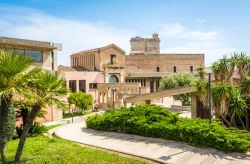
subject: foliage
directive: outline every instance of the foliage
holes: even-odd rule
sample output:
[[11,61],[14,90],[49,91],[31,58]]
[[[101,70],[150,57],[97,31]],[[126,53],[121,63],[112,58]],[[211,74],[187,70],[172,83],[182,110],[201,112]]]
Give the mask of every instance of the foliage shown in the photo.
[[[47,132],[47,127],[41,124],[34,122],[29,130],[28,135],[26,136],[31,137],[32,135],[32,137],[43,134],[43,133]],[[20,126],[19,126],[15,129],[17,129],[17,133],[20,139],[22,133],[23,125]]]
[[11,108],[13,101],[13,96],[14,94],[16,98],[21,97],[29,98],[33,97],[33,95],[31,91],[25,89],[24,85],[23,85],[27,75],[30,74],[30,68],[28,71],[28,69],[32,64],[32,58],[24,55],[14,53],[16,52],[10,51],[0,50],[0,105],[1,103],[0,110],[0,151],[2,162],[2,163],[6,163],[4,152],[5,147],[7,140],[8,114],[10,109],[13,109]]
[[26,81],[25,82],[27,89],[32,91],[35,95],[35,99],[27,99],[27,101],[31,110],[28,110],[28,116],[26,121],[24,125],[23,124],[23,129],[18,147],[15,158],[15,163],[20,163],[20,159],[25,141],[25,139],[35,119],[41,111],[43,107],[46,107],[46,105],[55,105],[60,109],[65,109],[66,107],[66,102],[62,101],[62,97],[67,95],[68,90],[64,84],[64,80],[65,81],[59,73],[46,70],[42,70],[38,68],[34,71],[34,73],[27,77]]
[[177,115],[170,112],[166,109],[158,106],[151,106],[147,105],[145,106],[138,106],[127,108],[122,108],[119,110],[111,110],[107,111],[104,115],[93,116],[88,118],[86,122],[88,128],[99,130],[121,132],[127,133],[136,134],[149,137],[155,137],[172,140],[182,141],[195,146],[211,147],[228,152],[245,152],[250,150],[250,133],[244,130],[230,129],[223,127],[220,122],[213,121],[210,125],[209,120],[201,119],[196,119],[182,118]]
[[[131,163],[135,164],[144,163],[144,162],[129,158],[120,156],[119,155],[103,151],[82,146],[78,144],[72,143],[72,142],[57,138],[50,138],[43,136],[37,136],[35,137],[28,137],[23,153],[21,163],[37,163],[35,164],[42,163],[57,163],[64,164],[73,163],[75,164],[90,163],[107,164],[105,163],[120,164],[127,164]],[[18,144],[18,140],[13,140],[8,143],[6,150],[6,154],[9,161],[14,158],[14,153]]]
[[[241,126],[245,129],[249,130],[249,106],[247,102],[249,98],[249,77],[247,76],[250,70],[250,58],[243,52],[238,53],[234,53],[231,58],[227,58],[226,56],[213,64],[212,67],[213,74],[215,78],[215,82],[212,87],[213,95],[213,106],[215,107],[216,115],[219,117],[230,126],[238,127],[237,120],[241,122]],[[238,81],[233,81],[232,76],[235,71],[238,75]],[[247,121],[242,121],[245,119]]]
[[[162,79],[160,85],[160,89],[167,89],[179,87],[184,86],[189,86],[194,84],[196,79],[195,78],[192,74],[180,73],[182,74],[176,74],[166,77]],[[181,101],[183,105],[189,105],[190,103],[190,94],[183,94],[174,96],[175,101],[176,100],[180,100]]]
[[68,103],[71,104],[75,104],[77,108],[81,109],[82,110],[88,110],[89,108],[93,103],[93,99],[92,95],[81,92],[74,92],[73,94],[72,92],[68,98]]

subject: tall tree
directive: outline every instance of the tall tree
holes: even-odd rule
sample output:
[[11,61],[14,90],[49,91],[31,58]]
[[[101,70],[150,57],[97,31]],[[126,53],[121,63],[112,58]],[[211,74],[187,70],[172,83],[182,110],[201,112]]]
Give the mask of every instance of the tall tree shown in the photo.
[[31,74],[33,75],[28,79],[33,79],[31,80],[27,80],[25,85],[29,88],[27,89],[31,88],[32,92],[36,94],[36,98],[34,99],[29,99],[26,101],[30,101],[31,106],[31,110],[29,112],[28,110],[28,115],[23,128],[22,135],[21,135],[17,151],[15,157],[15,162],[16,164],[20,163],[20,159],[27,135],[30,128],[36,117],[42,109],[44,107],[46,107],[46,105],[51,105],[53,104],[62,109],[66,107],[66,102],[62,101],[63,96],[67,95],[68,91],[64,84],[64,79],[56,72],[52,72],[44,70],[41,70],[35,74]]
[[2,162],[3,164],[7,163],[4,151],[7,141],[7,133],[8,111],[11,107],[13,99],[13,96],[17,96],[18,95],[22,96],[26,95],[30,95],[33,94],[29,92],[23,88],[23,83],[25,79],[25,75],[29,73],[28,69],[32,64],[32,60],[31,58],[24,55],[16,54],[15,52],[11,51],[0,50],[0,150]]

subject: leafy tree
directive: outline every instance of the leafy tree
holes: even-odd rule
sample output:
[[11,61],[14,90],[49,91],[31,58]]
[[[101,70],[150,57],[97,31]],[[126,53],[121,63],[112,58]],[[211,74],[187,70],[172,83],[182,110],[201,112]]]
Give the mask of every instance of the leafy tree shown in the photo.
[[1,155],[2,163],[5,164],[7,163],[4,151],[5,150],[5,146],[7,142],[7,132],[8,116],[9,110],[13,108],[11,108],[13,100],[13,95],[18,96],[26,97],[28,96],[32,96],[32,93],[25,89],[24,89],[23,85],[25,78],[26,75],[29,74],[28,68],[32,65],[32,59],[29,57],[24,55],[20,55],[15,53],[11,51],[0,50],[0,151]]
[[[175,88],[185,86],[190,86],[194,84],[195,84],[196,79],[195,78],[192,74],[180,73],[182,74],[176,74],[163,78],[160,84],[160,88],[161,90],[166,89]],[[182,103],[182,105],[189,105],[190,103],[190,94],[183,94],[179,95],[173,96],[175,100],[180,100]]]
[[64,85],[64,79],[56,72],[49,72],[51,71],[37,69],[35,73],[31,74],[31,76],[27,77],[27,81],[26,79],[25,84],[26,85],[28,90],[29,88],[35,95],[35,97],[27,100],[31,106],[31,110],[28,111],[28,117],[27,117],[25,125],[23,127],[22,135],[21,135],[17,151],[15,157],[15,163],[20,163],[20,159],[25,142],[28,132],[34,121],[34,120],[38,114],[42,109],[44,107],[47,105],[51,105],[53,104],[60,108],[65,108],[66,104],[67,103],[62,101],[62,96],[66,96],[68,91],[66,87]]
[[77,108],[81,109],[81,113],[84,110],[90,109],[89,108],[93,103],[93,99],[92,95],[81,92],[74,92],[73,94],[72,92],[68,98],[68,103],[71,104],[75,104]]

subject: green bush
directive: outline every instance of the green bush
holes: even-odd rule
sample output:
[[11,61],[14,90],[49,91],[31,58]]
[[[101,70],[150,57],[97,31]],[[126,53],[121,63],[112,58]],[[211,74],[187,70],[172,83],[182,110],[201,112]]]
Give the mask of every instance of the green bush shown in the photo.
[[[45,126],[41,124],[34,122],[30,129],[29,130],[28,135],[29,137],[33,137],[35,136],[40,135],[48,131],[48,128]],[[21,126],[20,126],[16,128],[17,130],[17,131],[19,138],[20,138],[23,128],[22,124]]]
[[187,143],[191,145],[205,147],[210,147],[214,148],[228,152],[245,152],[250,150],[250,134],[248,131],[235,129],[225,128],[220,122],[214,121],[210,124],[208,120],[202,119],[192,119],[179,117],[178,114],[174,114],[164,108],[157,106],[149,105],[144,106],[139,106],[127,108],[122,108],[119,110],[108,110],[104,115],[100,115],[89,117],[86,122],[88,128],[97,129],[95,130],[111,131],[128,133],[151,137],[156,137],[171,140],[182,141]]

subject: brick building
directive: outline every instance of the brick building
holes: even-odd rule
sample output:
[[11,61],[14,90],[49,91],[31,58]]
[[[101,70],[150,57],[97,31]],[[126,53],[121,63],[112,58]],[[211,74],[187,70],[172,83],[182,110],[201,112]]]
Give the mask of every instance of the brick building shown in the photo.
[[[117,45],[113,44],[107,46],[89,50],[82,51],[71,55],[71,65],[74,69],[79,68],[85,71],[78,71],[80,74],[87,71],[94,73],[95,72],[100,72],[103,77],[103,81],[96,82],[96,89],[95,93],[97,93],[96,102],[104,108],[112,107],[113,106],[118,107],[123,104],[124,98],[129,96],[158,91],[161,78],[176,73],[186,72],[189,73],[194,73],[195,69],[204,66],[204,54],[160,54],[160,40],[157,34],[153,34],[152,38],[143,38],[139,37],[131,38],[130,42],[131,46],[131,51],[129,55],[125,55],[125,51],[118,47]],[[73,87],[69,86],[71,89],[80,84],[75,81]],[[86,75],[82,80],[87,81],[88,77]],[[72,76],[71,79],[67,79],[67,81],[74,80]],[[66,74],[67,71],[61,71]],[[87,83],[84,85],[91,85]]]

